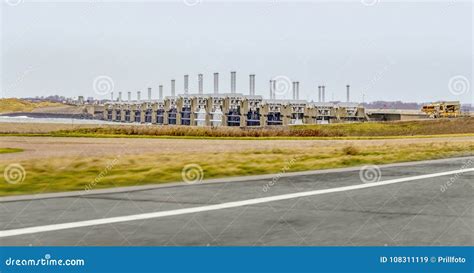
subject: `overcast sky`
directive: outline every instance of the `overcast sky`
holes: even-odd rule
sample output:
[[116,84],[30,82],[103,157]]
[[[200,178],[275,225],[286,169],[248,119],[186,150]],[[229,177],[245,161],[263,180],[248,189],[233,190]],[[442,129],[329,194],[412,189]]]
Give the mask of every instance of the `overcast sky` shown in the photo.
[[[472,1],[430,1],[418,2],[373,0],[335,1],[215,1],[198,0],[123,2],[77,1],[67,3],[50,1],[2,0],[2,38],[1,60],[2,68],[1,97],[26,97],[51,95],[109,97],[106,91],[124,92],[141,90],[143,95],[147,87],[153,87],[153,97],[157,97],[158,85],[164,84],[166,96],[170,91],[170,79],[176,79],[178,94],[183,92],[183,74],[190,74],[190,92],[197,92],[197,73],[204,73],[204,92],[212,92],[212,72],[220,72],[220,92],[230,92],[230,71],[237,71],[237,92],[248,94],[248,74],[256,73],[256,93],[268,97],[268,82],[274,76],[300,82],[300,99],[317,100],[317,85],[326,84],[327,100],[345,100],[345,85],[351,84],[352,101],[364,101],[385,100],[401,100],[409,102],[423,102],[439,100],[461,100],[464,104],[473,102]],[[292,92],[282,93],[278,96],[290,98]],[[113,82],[100,83],[105,79]]]

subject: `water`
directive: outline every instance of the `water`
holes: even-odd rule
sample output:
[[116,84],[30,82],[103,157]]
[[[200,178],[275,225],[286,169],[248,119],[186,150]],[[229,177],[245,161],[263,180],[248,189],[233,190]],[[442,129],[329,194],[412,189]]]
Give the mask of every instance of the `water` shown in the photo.
[[76,119],[70,118],[36,118],[24,116],[0,116],[0,123],[44,123],[67,124],[118,124],[118,123],[99,120]]

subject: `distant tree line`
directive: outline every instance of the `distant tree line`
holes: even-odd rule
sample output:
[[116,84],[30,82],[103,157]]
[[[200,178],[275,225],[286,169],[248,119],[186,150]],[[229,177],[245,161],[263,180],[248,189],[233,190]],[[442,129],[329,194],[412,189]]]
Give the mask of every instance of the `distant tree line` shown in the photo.
[[366,108],[373,109],[402,109],[413,110],[420,109],[423,105],[423,103],[410,102],[394,101],[375,101],[367,103],[362,103]]
[[57,102],[62,102],[70,100],[72,100],[72,98],[68,98],[64,96],[55,95],[51,95],[49,96],[38,96],[29,98],[25,98],[25,100],[32,101],[40,101]]

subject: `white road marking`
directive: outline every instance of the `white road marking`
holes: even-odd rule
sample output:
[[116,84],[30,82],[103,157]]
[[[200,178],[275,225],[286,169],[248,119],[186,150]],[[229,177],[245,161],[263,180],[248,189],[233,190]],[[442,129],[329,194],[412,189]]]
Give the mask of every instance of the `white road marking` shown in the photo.
[[58,224],[39,226],[0,231],[0,238],[28,234],[75,228],[108,224],[140,220],[150,219],[194,213],[232,208],[251,205],[284,200],[310,196],[348,191],[353,190],[369,188],[398,183],[424,179],[470,172],[474,171],[474,167],[469,169],[462,169],[451,171],[401,178],[377,182],[365,184],[360,184],[349,186],[302,192],[252,199],[198,207],[189,208],[132,215],[116,217],[98,219]]

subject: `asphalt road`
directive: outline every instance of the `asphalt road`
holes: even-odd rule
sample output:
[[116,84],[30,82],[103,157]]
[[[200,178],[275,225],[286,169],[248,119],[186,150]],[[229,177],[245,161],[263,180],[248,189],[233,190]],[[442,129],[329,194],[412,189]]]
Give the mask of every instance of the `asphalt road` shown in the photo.
[[397,166],[380,166],[379,182],[362,183],[359,170],[352,169],[282,177],[269,178],[235,182],[222,182],[187,185],[174,185],[128,192],[93,194],[88,195],[12,201],[0,200],[0,245],[163,245],[168,246],[275,245],[473,245],[474,169],[474,157],[408,164]]

